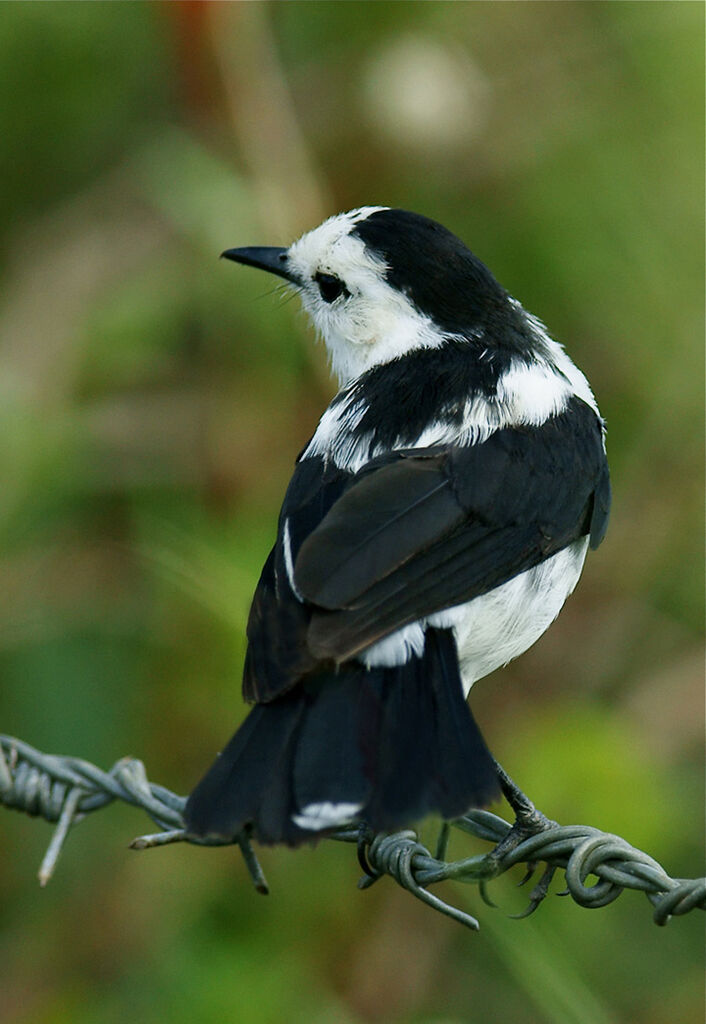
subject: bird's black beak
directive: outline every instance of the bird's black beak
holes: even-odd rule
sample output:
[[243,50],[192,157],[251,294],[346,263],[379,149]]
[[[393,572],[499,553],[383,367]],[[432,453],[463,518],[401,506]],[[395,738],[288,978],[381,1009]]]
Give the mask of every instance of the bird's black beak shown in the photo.
[[287,265],[288,249],[279,247],[245,247],[226,250],[222,253],[222,257],[245,265],[255,267],[270,272],[291,282],[298,283],[296,278]]

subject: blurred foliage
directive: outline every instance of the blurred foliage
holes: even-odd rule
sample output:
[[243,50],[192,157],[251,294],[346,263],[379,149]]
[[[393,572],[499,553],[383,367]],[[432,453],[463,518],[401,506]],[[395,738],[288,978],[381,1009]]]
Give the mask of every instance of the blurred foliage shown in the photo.
[[[697,874],[702,861],[703,643],[703,11],[693,3],[21,3],[3,4],[0,25],[1,366],[0,657],[2,729],[41,747],[110,763],[126,752],[145,758],[152,778],[186,792],[245,713],[238,695],[247,609],[292,464],[333,388],[301,315],[261,278],[216,260],[228,245],[285,244],[332,212],[370,202],[404,206],[437,218],[461,235],[568,349],[589,376],[608,422],[615,508],[609,534],[557,624],[523,659],[473,691],[474,708],[499,759],[547,814],[614,830],[682,875]],[[472,937],[384,883],[360,895],[352,852],[325,843],[313,850],[263,852],[273,895],[255,896],[233,852],[174,848],[136,856],[124,848],[143,823],[119,809],[76,830],[50,890],[37,890],[32,876],[48,837],[48,827],[4,813],[0,887],[0,1018],[22,1024],[140,1021],[365,1022],[688,1022],[702,1020],[702,942],[698,914],[657,930],[635,897],[594,913],[551,899],[531,922],[507,920],[525,900],[501,881],[493,890],[502,909],[480,908],[473,889],[464,890],[484,930]]]

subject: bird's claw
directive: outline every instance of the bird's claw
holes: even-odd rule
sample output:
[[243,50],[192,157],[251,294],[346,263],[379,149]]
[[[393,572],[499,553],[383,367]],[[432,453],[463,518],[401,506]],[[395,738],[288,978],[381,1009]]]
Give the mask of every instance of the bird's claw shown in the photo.
[[[548,894],[552,880],[556,871],[556,867],[548,864],[539,881],[530,893],[528,904],[524,911],[515,915],[510,915],[515,919],[522,919],[531,915],[545,898]],[[532,871],[528,873],[520,884],[524,884],[534,872],[534,866]]]
[[380,877],[378,872],[374,870],[369,861],[367,853],[368,848],[374,837],[374,833],[365,822],[360,822],[358,826],[358,835],[356,844],[358,861],[365,877],[360,880],[359,887],[369,887]]

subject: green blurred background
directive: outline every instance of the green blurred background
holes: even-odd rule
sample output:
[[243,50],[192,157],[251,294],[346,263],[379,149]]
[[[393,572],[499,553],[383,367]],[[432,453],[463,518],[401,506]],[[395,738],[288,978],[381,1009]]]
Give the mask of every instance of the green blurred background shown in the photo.
[[[286,244],[333,212],[369,203],[406,206],[440,220],[465,239],[511,292],[547,323],[590,378],[607,421],[615,501],[611,528],[558,622],[521,661],[477,686],[471,702],[496,755],[545,812],[565,823],[584,821],[618,833],[685,877],[703,872],[703,7],[697,3],[21,3],[0,9],[0,431],[0,728],[46,750],[83,756],[106,767],[128,752],[144,759],[152,779],[186,793],[244,714],[238,687],[248,605],[294,459],[332,392],[323,356],[297,310],[273,294],[271,282],[216,258],[229,245]],[[484,907],[472,886],[445,890],[482,919],[475,936],[417,903],[387,880],[359,894],[354,851],[328,842],[302,851],[263,850],[272,895],[257,897],[235,852],[173,846],[137,856],[125,845],[151,824],[140,812],[116,805],[73,832],[51,886],[40,892],[34,875],[51,832],[46,824],[0,811],[0,1018],[24,1024],[154,1021],[342,1022],[657,1024],[703,1020],[703,920],[697,912],[658,930],[643,896],[628,893],[609,908],[590,912],[552,895],[530,921],[509,920],[526,902],[507,877],[491,887],[499,909]],[[458,837],[450,853],[460,856],[486,848]]]

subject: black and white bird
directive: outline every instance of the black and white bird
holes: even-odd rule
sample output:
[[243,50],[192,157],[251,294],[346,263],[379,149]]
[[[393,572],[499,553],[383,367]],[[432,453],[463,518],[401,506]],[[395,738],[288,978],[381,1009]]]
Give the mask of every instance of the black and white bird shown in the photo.
[[499,795],[498,769],[465,702],[472,683],[526,651],[548,628],[577,583],[588,547],[596,548],[604,536],[611,499],[602,420],[588,381],[542,324],[503,289],[483,263],[449,230],[422,215],[375,205],[332,217],[287,248],[236,248],[222,255],[282,277],[297,291],[326,347],[341,387],[299,457],[281,511],[276,542],[264,566],[249,616],[243,694],[256,705],[187,801],[186,830],[193,837],[230,839],[245,833],[264,843],[298,844],[353,822],[388,832],[433,814],[451,820]]

